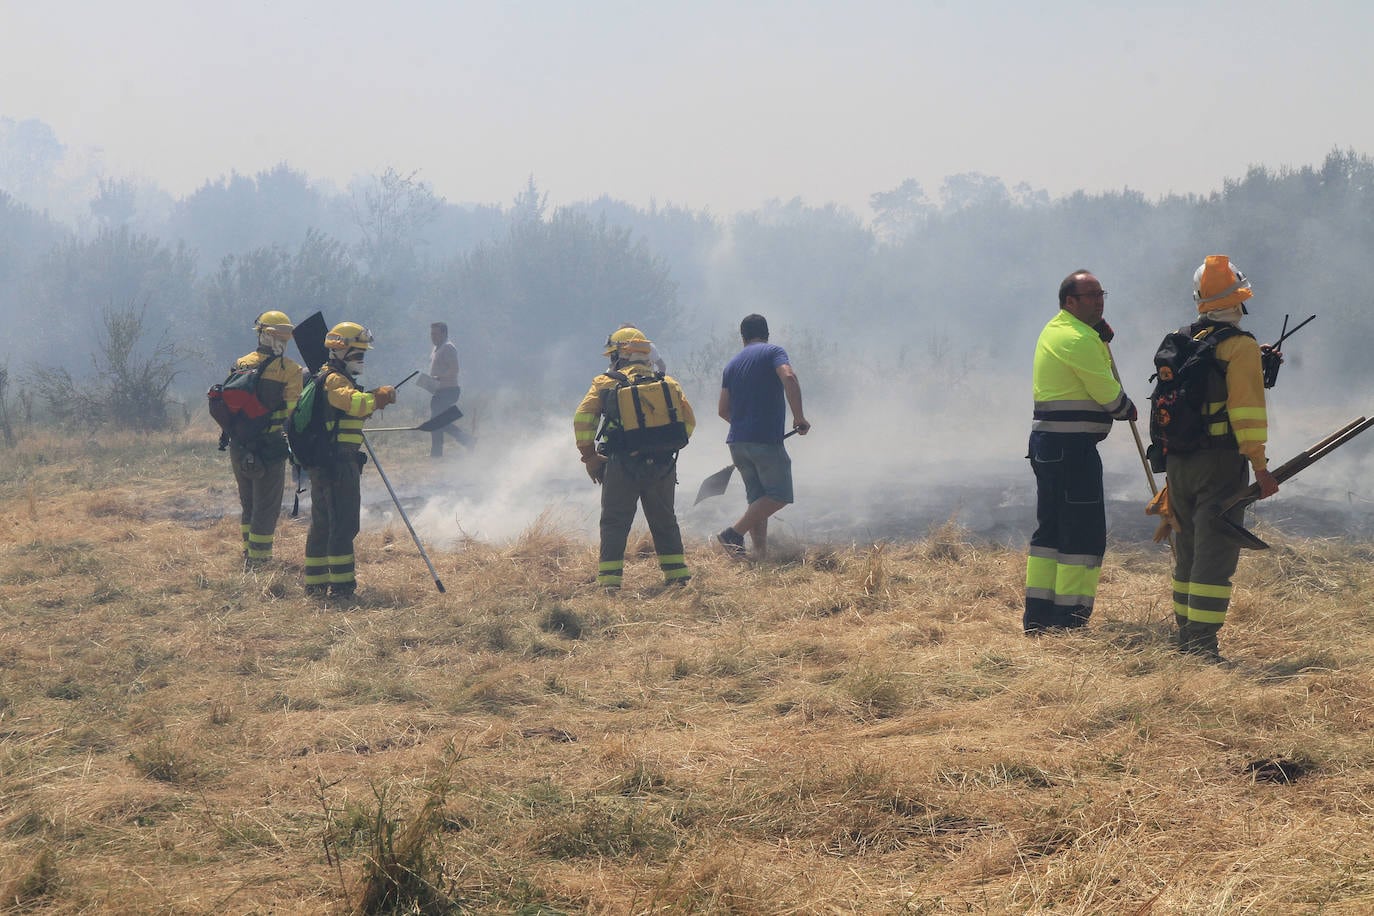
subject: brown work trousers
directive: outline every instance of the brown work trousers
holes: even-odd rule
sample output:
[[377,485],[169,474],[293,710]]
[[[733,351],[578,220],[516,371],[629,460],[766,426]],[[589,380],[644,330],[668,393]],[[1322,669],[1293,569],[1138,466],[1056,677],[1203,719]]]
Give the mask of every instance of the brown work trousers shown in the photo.
[[[1180,529],[1175,536],[1175,564],[1172,589],[1176,617],[1198,623],[1222,625],[1231,599],[1232,581],[1242,548],[1234,536],[1228,536],[1224,523],[1217,516],[1217,510],[1222,502],[1248,486],[1250,462],[1235,449],[1208,449],[1186,454],[1170,454],[1166,462],[1170,505]],[[1244,522],[1244,507],[1235,507],[1225,517],[1236,525]]]
[[355,450],[339,449],[334,460],[324,465],[308,468],[311,485],[311,521],[306,540],[305,581],[306,586],[327,586],[332,590],[350,591],[356,585],[353,541],[360,529],[362,455]]
[[616,455],[606,464],[601,496],[599,585],[618,588],[623,576],[623,562],[628,538],[639,504],[643,506],[645,517],[665,579],[670,582],[687,577],[681,533],[675,514],[674,504],[677,479],[675,458],[663,457],[653,460]]
[[272,555],[275,528],[281,512],[285,481],[285,460],[265,461],[259,456],[232,442],[229,449],[231,466],[237,486],[241,507],[242,550],[245,558],[251,561],[269,560]]

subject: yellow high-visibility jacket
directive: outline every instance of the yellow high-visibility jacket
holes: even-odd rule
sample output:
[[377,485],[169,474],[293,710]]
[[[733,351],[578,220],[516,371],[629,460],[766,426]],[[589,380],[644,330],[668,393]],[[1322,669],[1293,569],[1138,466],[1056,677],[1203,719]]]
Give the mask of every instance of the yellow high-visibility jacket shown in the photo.
[[1062,308],[1045,326],[1037,341],[1033,366],[1034,432],[1085,433],[1104,438],[1109,433],[1113,419],[1126,419],[1134,406],[1114,376],[1111,359],[1106,346],[1094,329]]
[[265,360],[271,361],[263,370],[259,380],[256,394],[260,402],[271,411],[269,423],[263,435],[283,435],[287,416],[294,407],[302,389],[302,367],[285,356],[279,357],[265,349],[258,349],[236,360],[233,367],[234,371],[254,369]]
[[1211,436],[1224,437],[1228,432],[1234,435],[1239,450],[1251,463],[1255,470],[1266,469],[1267,417],[1260,349],[1256,340],[1246,334],[1238,334],[1218,344],[1215,351],[1216,360],[1225,367],[1224,380],[1214,374],[1208,390],[1207,416],[1215,415],[1224,407],[1226,416],[1209,424],[1208,431]]
[[343,372],[336,369],[329,372],[324,382],[329,404],[337,412],[326,421],[326,430],[338,430],[336,441],[339,446],[355,450],[361,447],[364,422],[377,409],[374,395],[357,387],[351,378]]
[[[605,412],[605,398],[616,389],[618,381],[605,373],[594,378],[591,386],[579,405],[573,419],[575,441],[584,462],[595,459],[596,454],[596,432],[601,417]],[[681,418],[685,425],[688,436],[694,431],[695,419],[693,411],[678,382],[670,376],[664,376],[664,381],[673,389],[680,399],[682,410]],[[641,378],[655,376],[655,372],[648,364],[635,362],[621,367],[617,371],[634,381]]]

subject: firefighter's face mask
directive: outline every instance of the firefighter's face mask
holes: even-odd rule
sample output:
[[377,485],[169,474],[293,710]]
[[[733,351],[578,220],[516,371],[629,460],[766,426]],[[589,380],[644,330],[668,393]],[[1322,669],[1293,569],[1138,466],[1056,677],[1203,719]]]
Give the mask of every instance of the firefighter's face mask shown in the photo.
[[275,355],[279,356],[284,354],[287,342],[291,339],[291,332],[271,327],[264,327],[259,332],[259,346],[268,349]]
[[346,354],[344,359],[348,372],[355,378],[361,377],[364,371],[364,363],[365,351],[358,349],[353,349]]

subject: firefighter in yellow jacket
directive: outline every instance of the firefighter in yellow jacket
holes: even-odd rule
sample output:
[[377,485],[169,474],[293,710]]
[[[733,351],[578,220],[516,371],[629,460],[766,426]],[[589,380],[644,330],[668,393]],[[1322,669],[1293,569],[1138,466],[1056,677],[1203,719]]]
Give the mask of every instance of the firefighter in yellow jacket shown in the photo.
[[256,388],[257,399],[270,411],[266,427],[249,441],[229,440],[230,457],[241,505],[242,552],[246,569],[262,566],[272,559],[275,528],[280,515],[285,484],[285,469],[288,452],[284,430],[287,415],[294,406],[302,388],[302,371],[300,366],[285,355],[285,348],[292,338],[293,325],[285,313],[271,309],[259,315],[253,325],[258,337],[258,348],[235,361],[233,372],[252,371],[264,363]]
[[1043,329],[1036,344],[1033,368],[1034,414],[1028,454],[1037,481],[1037,527],[1031,539],[1027,562],[1023,627],[1027,633],[1084,626],[1091,616],[1106,542],[1106,527],[1102,465],[1096,444],[1106,438],[1114,420],[1135,420],[1136,408],[1117,382],[1106,343],[1112,331],[1103,319],[1106,294],[1096,276],[1081,269],[1064,278],[1059,289],[1059,312]]
[[309,467],[312,506],[311,521],[306,543],[305,583],[306,593],[344,599],[354,596],[356,584],[353,542],[360,528],[360,473],[366,457],[361,451],[364,420],[396,400],[395,388],[384,385],[372,391],[363,390],[357,383],[363,372],[365,355],[373,346],[373,337],[365,327],[352,321],[337,324],[325,337],[328,359],[320,371],[325,374],[322,382],[330,413],[324,425],[335,442],[329,459],[319,466]]
[[[1199,449],[1183,452],[1171,448],[1166,457],[1167,483],[1164,510],[1175,529],[1175,561],[1172,589],[1180,650],[1216,663],[1222,661],[1217,640],[1233,593],[1231,579],[1237,567],[1241,546],[1224,532],[1215,516],[1215,505],[1248,486],[1252,469],[1263,499],[1278,492],[1278,483],[1266,467],[1267,417],[1260,347],[1250,333],[1234,331],[1247,311],[1244,303],[1254,295],[1248,280],[1224,255],[1208,256],[1194,274],[1194,298],[1198,315],[1188,332],[1196,339],[1207,333],[1225,336],[1215,347],[1214,367],[1208,382],[1204,415],[1206,438]],[[1239,524],[1244,514],[1242,505],[1231,520]]]
[[604,352],[611,362],[609,369],[596,377],[574,416],[575,441],[590,478],[601,485],[600,558],[596,583],[609,591],[621,587],[626,543],[638,506],[642,504],[666,584],[683,585],[690,577],[674,507],[677,450],[686,445],[695,425],[694,414],[677,381],[655,372],[650,364],[652,344],[638,329],[626,326],[610,334]]

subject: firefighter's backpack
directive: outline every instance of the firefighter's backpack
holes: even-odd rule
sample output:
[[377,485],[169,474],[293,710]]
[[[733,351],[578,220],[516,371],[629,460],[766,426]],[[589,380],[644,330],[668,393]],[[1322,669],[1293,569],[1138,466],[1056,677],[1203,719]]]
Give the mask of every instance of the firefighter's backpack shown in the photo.
[[1226,420],[1225,406],[1211,416],[1205,413],[1209,380],[1224,371],[1216,356],[1216,348],[1227,339],[1242,334],[1251,335],[1229,324],[1201,323],[1184,327],[1165,335],[1154,357],[1156,372],[1149,380],[1156,383],[1150,397],[1151,404],[1149,430],[1151,442],[1147,455],[1154,472],[1164,472],[1168,454],[1186,454],[1219,444],[1235,445],[1233,435],[1221,441],[1208,432],[1208,425]]
[[632,378],[618,371],[611,371],[606,374],[616,381],[616,387],[606,392],[605,416],[607,420],[604,430],[607,452],[649,456],[674,454],[688,444],[689,437],[679,388],[666,380],[664,375],[657,373]]
[[242,446],[252,443],[265,432],[270,423],[272,411],[258,398],[259,384],[264,371],[273,360],[282,358],[275,356],[259,360],[255,365],[245,368],[233,367],[224,382],[212,386],[207,393],[209,413],[221,428],[220,451],[231,441]]
[[334,456],[337,428],[331,429],[326,425],[331,411],[328,401],[325,381],[330,371],[326,369],[313,376],[306,382],[286,425],[287,440],[290,446],[293,464],[303,467],[318,467],[329,463]]

